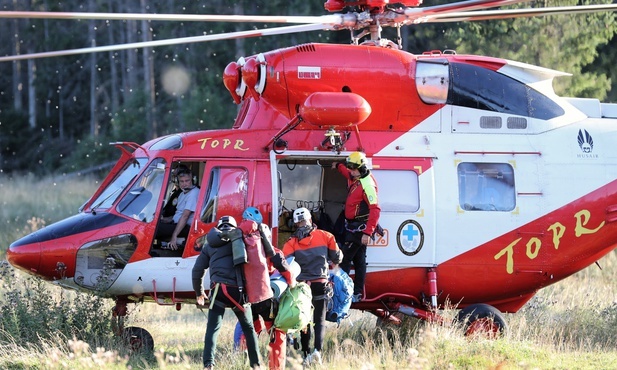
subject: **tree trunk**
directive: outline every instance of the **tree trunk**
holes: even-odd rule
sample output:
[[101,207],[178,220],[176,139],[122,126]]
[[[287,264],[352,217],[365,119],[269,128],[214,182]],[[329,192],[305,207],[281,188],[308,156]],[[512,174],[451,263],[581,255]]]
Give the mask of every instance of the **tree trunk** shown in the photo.
[[[109,54],[109,59],[111,79],[111,85],[110,89],[111,99],[111,113],[114,114],[118,112],[120,104],[119,99],[118,89],[121,85],[120,86],[118,82],[117,59],[118,52],[112,51]],[[113,29],[113,27],[109,26],[107,27],[108,33],[109,45],[115,45],[115,39]],[[113,12],[112,2],[109,0],[109,12]]]
[[[236,53],[235,55],[236,59],[242,56],[246,56],[245,43],[245,38],[237,38],[235,41]],[[240,3],[235,3],[234,6],[234,14],[239,15],[244,15],[244,6]],[[237,32],[243,30],[243,24],[236,24],[235,28]],[[239,111],[241,104],[236,105],[236,111]]]
[[[23,87],[22,76],[21,72],[22,66],[21,61],[12,61],[13,88],[12,86],[13,94],[13,108],[18,112],[23,109],[23,102],[22,91]],[[18,37],[11,37],[12,51],[13,55],[17,55],[21,54],[20,45],[20,41]],[[12,22],[12,35],[19,35],[19,20],[15,18]]]
[[[143,53],[144,85],[144,89],[146,96],[146,116],[149,128],[148,139],[155,138],[158,134],[157,122],[155,116],[155,93],[154,72],[154,68],[152,52],[152,48],[143,48]],[[147,42],[152,40],[152,35],[150,25],[148,21],[142,21],[142,41]],[[146,0],[141,0],[141,8],[142,13],[146,13]]]
[[[62,88],[58,92],[58,109],[59,123],[58,121],[59,129],[58,127],[59,133],[59,139],[64,140],[64,101],[62,92]],[[58,86],[64,86],[63,83],[63,73],[58,74]]]
[[[135,49],[125,51],[127,54],[127,69],[128,87],[125,93],[127,94],[125,101],[129,101],[131,94],[136,90],[137,86],[137,74],[138,70],[137,65],[138,64],[137,57],[137,53]],[[137,33],[137,28],[136,21],[128,20],[126,23],[127,27],[126,38],[126,43],[134,43],[136,40],[135,36]],[[132,12],[135,10],[130,6],[126,9],[130,12]]]
[[[97,137],[99,133],[98,127],[99,127],[97,119],[97,106],[96,102],[97,98],[97,80],[96,67],[97,69],[96,60],[96,53],[91,53],[90,56],[90,124],[90,133],[91,137]],[[96,34],[95,29],[96,25],[94,20],[90,20],[88,30],[88,38],[90,41],[92,47],[96,47]],[[89,2],[89,10],[93,13],[96,9],[95,1],[91,0]]]
[[[37,112],[36,105],[36,90],[35,86],[36,74],[36,64],[34,59],[28,59],[28,93],[29,97],[28,100],[29,122],[30,129],[34,129],[36,126],[36,116]],[[33,53],[35,51],[29,48],[29,53]]]

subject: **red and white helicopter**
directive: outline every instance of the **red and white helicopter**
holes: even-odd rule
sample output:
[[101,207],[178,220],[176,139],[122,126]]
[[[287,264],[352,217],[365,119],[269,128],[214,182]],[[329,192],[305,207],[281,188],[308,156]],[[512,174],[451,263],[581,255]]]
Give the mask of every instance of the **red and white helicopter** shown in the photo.
[[[97,293],[116,300],[115,314],[122,319],[130,302],[154,302],[161,305],[195,304],[190,271],[199,252],[194,247],[223,214],[239,218],[246,206],[258,207],[272,227],[274,240],[281,246],[291,232],[286,214],[300,205],[312,209],[323,228],[340,215],[346,195],[346,183],[330,166],[354,151],[365,152],[379,185],[381,224],[386,234],[372,241],[367,252],[368,270],[364,300],[352,306],[386,319],[397,313],[439,321],[438,310],[448,302],[459,305],[461,318],[473,312],[468,329],[490,317],[495,331],[505,328],[502,312],[516,312],[542,288],[559,281],[588,266],[616,248],[617,237],[617,167],[617,104],[603,104],[599,100],[557,97],[552,87],[552,80],[567,73],[499,58],[434,52],[415,56],[380,36],[381,27],[433,22],[495,19],[563,13],[614,11],[617,5],[507,10],[481,10],[522,2],[518,0],[475,0],[420,8],[420,1],[400,1],[396,8],[387,1],[356,0],[346,14],[338,13],[352,3],[341,0],[328,0],[324,7],[333,14],[320,17],[195,16],[204,21],[301,23],[295,26],[203,36],[175,42],[194,42],[330,29],[363,30],[351,45],[304,44],[251,55],[230,63],[224,71],[224,84],[240,109],[232,129],[191,132],[166,136],[142,144],[117,142],[122,155],[103,183],[78,214],[37,231],[11,244],[6,257],[13,266],[63,287]],[[174,187],[174,170],[181,164],[191,168],[200,191],[196,216],[181,253],[160,249],[164,242],[155,237],[162,210]],[[0,12],[1,17],[164,19],[172,15],[131,14]],[[110,50],[102,47],[0,58],[1,61]],[[116,46],[112,49],[156,46],[167,41]],[[151,336],[141,329],[136,332],[151,342]]]

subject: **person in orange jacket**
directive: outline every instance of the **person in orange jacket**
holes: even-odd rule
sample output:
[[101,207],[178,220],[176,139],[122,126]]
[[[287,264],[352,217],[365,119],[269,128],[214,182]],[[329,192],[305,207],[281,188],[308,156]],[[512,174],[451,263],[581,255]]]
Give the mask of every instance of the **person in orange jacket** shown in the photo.
[[334,235],[324,230],[318,229],[312,222],[312,217],[308,209],[302,207],[293,211],[293,218],[296,228],[292,236],[283,246],[285,257],[293,256],[296,262],[300,265],[301,271],[297,277],[297,281],[303,281],[310,285],[312,295],[314,334],[314,351],[310,352],[311,324],[307,327],[306,331],[301,331],[300,338],[305,365],[314,364],[321,364],[321,353],[325,331],[326,301],[329,272],[329,261],[336,265],[341,262],[343,255],[336,242]]

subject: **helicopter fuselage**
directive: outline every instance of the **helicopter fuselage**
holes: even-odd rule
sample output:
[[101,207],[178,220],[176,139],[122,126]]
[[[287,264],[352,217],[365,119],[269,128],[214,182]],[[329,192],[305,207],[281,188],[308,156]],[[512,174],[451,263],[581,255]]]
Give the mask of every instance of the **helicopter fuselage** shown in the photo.
[[[97,292],[105,296],[163,304],[194,303],[190,271],[197,255],[196,242],[212,228],[221,215],[240,217],[246,206],[258,207],[273,230],[274,243],[281,247],[292,232],[288,212],[300,206],[310,208],[319,227],[335,233],[347,192],[345,180],[330,165],[356,150],[365,151],[378,184],[383,236],[377,236],[368,244],[365,299],[352,307],[371,311],[398,303],[423,308],[432,298],[441,308],[449,302],[463,306],[485,302],[504,312],[517,312],[538,290],[580,271],[614,249],[617,241],[617,156],[613,154],[617,138],[617,105],[603,104],[596,100],[557,97],[552,88],[552,79],[565,73],[496,58],[434,53],[415,55],[398,50],[372,46],[308,44],[243,58],[226,69],[226,87],[242,106],[232,129],[200,131],[167,136],[142,144],[118,143],[123,155],[99,189],[77,215],[44,228],[11,244],[7,256],[11,264],[42,278],[70,288]],[[173,190],[173,169],[180,163],[191,166],[200,199],[182,251],[166,251],[156,234],[163,207]]]

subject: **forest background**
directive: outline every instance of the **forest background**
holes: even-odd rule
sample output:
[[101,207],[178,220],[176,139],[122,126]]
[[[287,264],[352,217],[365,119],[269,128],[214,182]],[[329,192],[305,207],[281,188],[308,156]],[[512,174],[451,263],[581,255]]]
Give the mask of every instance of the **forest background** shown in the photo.
[[[289,35],[187,44],[0,63],[0,173],[63,174],[90,170],[114,161],[120,153],[108,143],[119,141],[143,142],[170,133],[231,127],[237,110],[222,83],[222,74],[226,65],[240,57],[309,42],[350,43],[349,31],[318,31]],[[505,58],[572,73],[573,77],[563,77],[553,82],[558,95],[617,101],[617,69],[613,66],[617,58],[616,15],[612,11],[577,15],[565,15],[463,23],[411,25],[402,28],[402,48],[415,54],[433,50],[454,50],[460,54],[478,54]],[[0,55],[11,55],[202,35],[280,26],[264,24],[146,21],[0,19],[0,34],[5,36],[0,44]],[[0,0],[0,10],[23,10],[79,12],[278,15],[325,15],[324,0],[309,1],[289,0],[238,0],[233,2],[218,0],[181,1],[115,0],[60,1],[38,0]],[[513,7],[559,6],[589,4],[582,1],[533,1]],[[383,38],[396,39],[395,29],[384,29]],[[427,0],[422,6],[431,6],[453,1]]]

